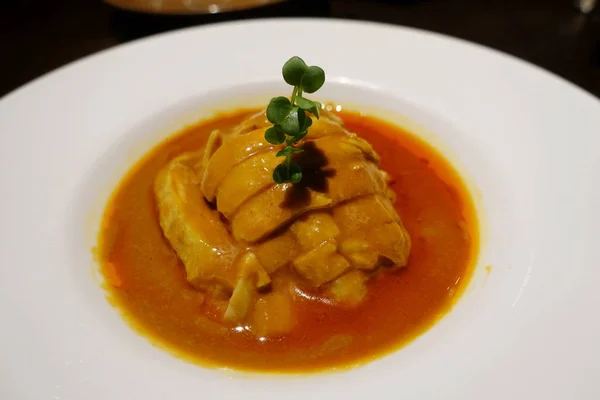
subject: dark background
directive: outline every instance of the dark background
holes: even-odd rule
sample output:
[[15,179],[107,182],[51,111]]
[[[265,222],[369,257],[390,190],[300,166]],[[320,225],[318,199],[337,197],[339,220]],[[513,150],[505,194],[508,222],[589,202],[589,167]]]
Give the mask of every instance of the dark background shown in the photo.
[[340,0],[291,0],[285,3],[253,10],[219,15],[195,16],[161,16],[131,13],[118,10],[97,0],[2,0],[0,7],[0,96],[43,74],[78,58],[147,35],[187,26],[214,23],[227,20],[266,17],[310,16],[368,20],[405,25],[448,34],[492,47],[532,62],[558,74],[600,97],[600,2],[593,13],[586,15],[579,12],[571,0]]

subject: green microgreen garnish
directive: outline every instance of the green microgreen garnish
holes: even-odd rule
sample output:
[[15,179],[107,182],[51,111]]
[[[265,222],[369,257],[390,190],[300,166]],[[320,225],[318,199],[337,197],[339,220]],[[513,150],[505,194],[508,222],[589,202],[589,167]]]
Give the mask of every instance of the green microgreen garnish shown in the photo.
[[303,152],[302,148],[295,147],[307,134],[313,120],[307,113],[311,114],[318,119],[321,103],[310,100],[303,96],[304,93],[314,93],[322,87],[325,81],[325,73],[320,67],[307,65],[300,57],[294,56],[285,63],[282,69],[283,79],[293,87],[291,98],[281,96],[271,99],[266,111],[267,119],[275,126],[268,128],[265,132],[265,141],[277,145],[285,143],[285,147],[277,153],[277,157],[285,157],[285,161],[276,167],[273,173],[273,179],[278,184],[286,182],[297,183],[302,179],[302,168],[292,160],[293,154]]

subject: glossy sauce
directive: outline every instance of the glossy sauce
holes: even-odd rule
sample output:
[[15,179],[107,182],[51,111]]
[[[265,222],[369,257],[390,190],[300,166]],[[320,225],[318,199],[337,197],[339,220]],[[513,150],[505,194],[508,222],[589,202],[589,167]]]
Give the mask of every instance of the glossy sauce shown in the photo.
[[346,112],[340,112],[347,128],[370,142],[381,157],[382,168],[394,178],[393,188],[397,195],[396,207],[412,239],[412,250],[407,267],[397,270],[386,269],[369,280],[367,298],[359,307],[350,309],[308,299],[295,303],[298,322],[292,332],[278,339],[257,338],[242,329],[232,329],[215,321],[209,298],[189,285],[185,279],[183,267],[161,232],[152,187],[156,174],[173,157],[183,152],[200,148],[212,130],[232,127],[255,111],[247,110],[219,116],[186,129],[155,148],[132,169],[119,185],[107,207],[99,240],[101,263],[111,301],[140,333],[181,357],[204,365],[274,372],[303,372],[354,366],[399,348],[427,329],[449,310],[469,280],[478,250],[478,228],[473,205],[463,183],[448,163],[429,146],[402,129],[377,119]]

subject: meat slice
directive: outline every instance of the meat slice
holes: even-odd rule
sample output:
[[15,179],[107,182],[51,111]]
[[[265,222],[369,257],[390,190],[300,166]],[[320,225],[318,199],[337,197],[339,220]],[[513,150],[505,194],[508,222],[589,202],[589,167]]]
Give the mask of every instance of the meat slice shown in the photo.
[[205,173],[203,174],[201,187],[205,197],[210,202],[214,202],[217,189],[233,167],[247,158],[259,152],[276,149],[280,149],[283,146],[275,146],[265,141],[264,136],[264,129],[258,129],[249,133],[235,136],[231,136],[224,138],[222,147],[216,150],[208,163]]
[[158,174],[154,187],[159,214],[159,221],[163,232],[185,267],[187,280],[194,286],[200,289],[215,291],[220,289],[233,294],[224,318],[234,321],[242,321],[252,304],[252,294],[257,288],[264,287],[270,283],[270,278],[254,253],[239,248],[232,239],[226,227],[221,220],[220,214],[209,206],[200,189],[200,177],[202,173],[202,152],[183,154],[172,161]]
[[158,175],[154,187],[159,213],[159,221],[163,232],[185,267],[188,281],[197,288],[204,288],[210,284],[218,284],[232,290],[237,281],[237,272],[233,263],[239,252],[222,222],[219,213],[209,207],[199,187],[201,172],[202,152],[183,154],[169,163]]
[[[387,184],[380,173],[371,149],[363,144],[364,141],[351,137],[338,138],[324,137],[305,144],[304,149],[297,161],[304,169],[304,181],[297,185],[287,184],[275,185],[272,179],[272,169],[259,168],[251,169],[242,164],[243,168],[235,168],[226,179],[227,187],[218,189],[217,200],[217,207],[231,222],[231,229],[236,239],[252,243],[263,239],[294,219],[310,211],[334,207],[339,203],[370,194],[384,193],[387,189]],[[263,164],[275,165],[282,160],[273,159],[271,155],[260,155],[252,157],[270,160]],[[235,192],[236,187],[240,188],[240,192]],[[237,206],[237,211],[232,213]]]
[[369,263],[363,264],[366,260],[382,257],[388,260],[395,265],[400,266],[406,265],[411,245],[409,234],[402,225],[399,217],[393,208],[389,199],[380,195],[371,195],[340,205],[333,210],[333,216],[341,231],[341,250],[350,260],[354,259],[357,268],[369,269]]
[[402,268],[407,263],[411,245],[410,238],[393,206],[395,195],[389,187],[389,176],[379,168],[379,157],[370,144],[344,128],[339,118],[326,112],[313,123],[308,136],[299,144],[304,151],[295,155],[294,161],[302,167],[304,179],[298,184],[275,184],[272,177],[274,168],[285,159],[276,155],[281,147],[267,143],[264,138],[265,129],[270,126],[262,112],[251,117],[227,134],[217,131],[211,133],[205,149],[181,155],[170,162],[157,176],[154,187],[162,230],[184,265],[188,281],[200,290],[225,293],[229,300],[223,315],[224,320],[249,326],[258,334],[282,334],[294,324],[290,287],[316,291],[333,301],[346,306],[358,305],[367,296],[367,281],[383,264]]
[[261,192],[275,185],[273,178],[273,171],[277,165],[281,163],[282,159],[276,156],[276,151],[268,151],[256,154],[235,166],[224,179],[218,188],[216,198],[218,210],[227,218],[231,219],[240,206],[246,201]]

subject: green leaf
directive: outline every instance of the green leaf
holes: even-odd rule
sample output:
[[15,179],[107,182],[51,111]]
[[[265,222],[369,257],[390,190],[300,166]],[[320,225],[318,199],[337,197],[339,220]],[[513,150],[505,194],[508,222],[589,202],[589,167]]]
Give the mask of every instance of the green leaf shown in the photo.
[[291,162],[290,166],[288,174],[289,174],[289,181],[290,181],[295,184],[301,181],[302,177],[302,171],[301,167],[297,164]]
[[288,139],[287,142],[289,144],[297,143],[298,142],[302,139],[308,134],[308,130],[312,124],[312,119],[309,117],[305,116],[302,120],[303,125],[301,127],[299,132],[295,134],[292,138]]
[[309,110],[315,106],[313,102],[313,101],[310,100],[300,96],[297,96],[295,102],[298,107],[302,109],[307,111]]
[[266,141],[272,144],[276,145],[281,144],[285,141],[286,137],[285,133],[283,131],[279,125],[275,125],[275,126],[269,128],[265,131],[265,135],[264,136]]
[[309,116],[305,116],[303,125],[302,125],[301,129],[301,133],[305,132],[309,129],[312,124],[312,120]]
[[294,56],[287,61],[284,65],[282,69],[282,73],[285,81],[290,85],[297,86],[301,83],[306,70],[308,68],[306,64],[300,57]]
[[304,91],[308,93],[313,93],[320,89],[323,85],[325,81],[325,72],[320,67],[314,66],[309,66],[305,71],[304,75],[302,79],[301,86]]
[[271,123],[276,124],[280,124],[288,115],[293,109],[289,99],[283,96],[279,96],[271,99],[266,111],[267,118]]
[[316,118],[319,119],[319,115],[320,111],[323,107],[321,103],[317,101],[313,101],[314,105],[315,103],[316,108],[315,111],[317,112],[313,112],[311,111]]
[[286,156],[286,157],[290,156],[295,153],[300,153],[304,151],[303,149],[299,148],[295,148],[291,146],[289,146],[279,151],[276,155],[276,157]]
[[294,107],[281,122],[280,124],[283,130],[287,135],[294,136],[298,135],[301,131],[301,126],[303,126],[305,122],[306,117],[304,111],[300,110],[296,107]]
[[285,164],[280,164],[274,169],[273,176],[274,181],[279,184],[289,181],[289,177],[288,170]]
[[321,106],[320,103],[313,101],[310,100],[300,96],[298,96],[295,101],[297,106],[298,106],[302,109],[307,111],[313,114],[318,120],[319,116],[319,110]]
[[297,113],[298,117],[298,121],[299,129],[297,133],[293,136],[296,136],[305,130],[304,126],[305,127],[307,123],[307,119],[310,119],[310,117],[307,117],[305,111],[301,109],[298,109]]
[[298,142],[304,138],[308,134],[308,130],[306,130],[300,133],[296,136],[294,138],[294,142]]
[[284,156],[286,157],[292,154],[291,148],[293,147],[289,147],[289,146],[281,150],[276,153],[276,157],[279,157]]

